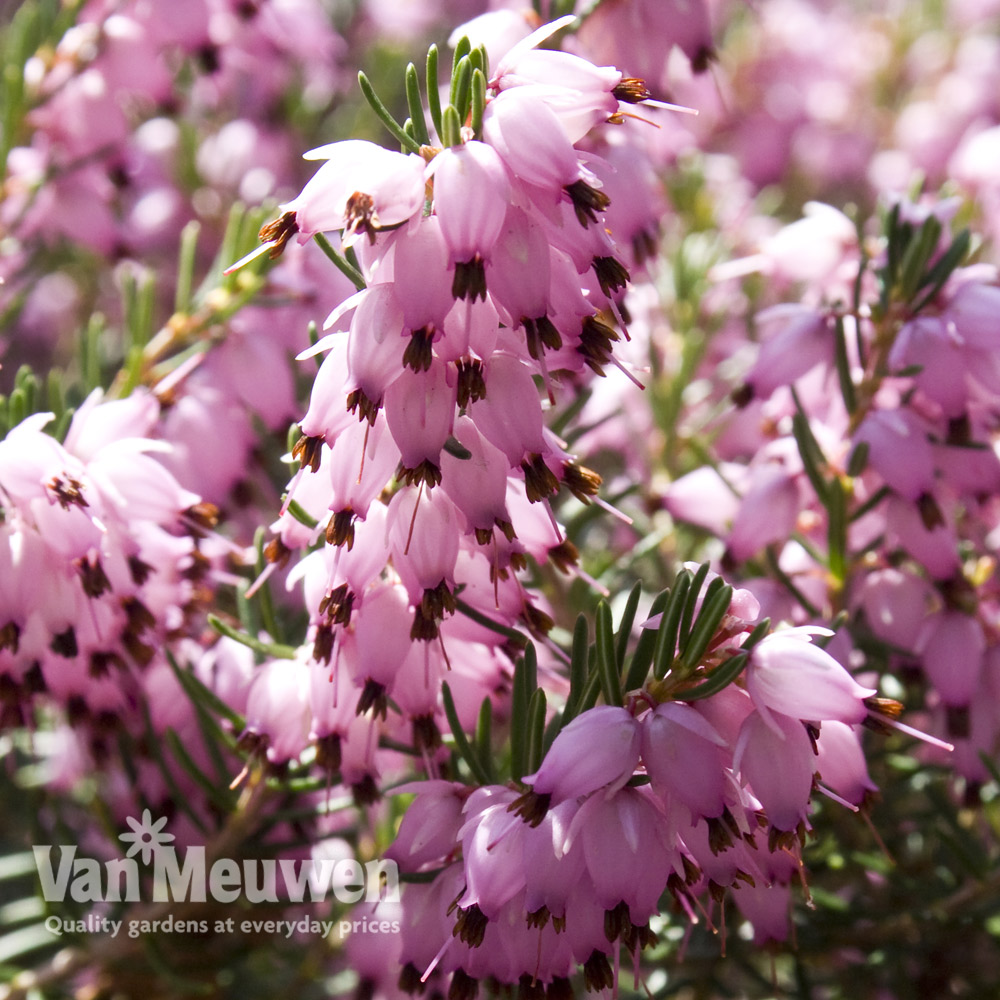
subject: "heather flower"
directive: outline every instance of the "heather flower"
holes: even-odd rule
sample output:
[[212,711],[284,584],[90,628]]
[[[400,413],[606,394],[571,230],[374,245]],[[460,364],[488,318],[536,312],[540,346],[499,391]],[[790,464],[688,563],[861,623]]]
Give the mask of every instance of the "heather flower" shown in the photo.
[[875,689],[863,687],[831,655],[811,641],[812,634],[831,634],[828,630],[808,628],[779,631],[764,637],[751,652],[746,673],[747,689],[764,723],[772,725],[776,735],[787,728],[783,723],[775,722],[773,713],[779,713],[792,718],[816,722],[831,719],[852,724],[864,721],[868,713],[864,700],[876,693]]
[[726,763],[727,744],[707,719],[690,706],[666,701],[642,719],[642,759],[654,789],[668,795],[687,806],[694,818],[701,817],[712,818],[720,816],[725,808],[727,784],[723,769]]
[[481,142],[471,141],[460,146],[445,149],[434,158],[428,171],[435,179],[434,208],[455,274],[452,291],[455,298],[485,298],[485,279],[484,266],[503,226],[510,196],[510,182],[502,161],[494,148]]
[[305,154],[305,159],[326,161],[294,200],[281,206],[282,216],[262,232],[262,238],[274,254],[278,254],[292,235],[297,235],[300,243],[318,232],[344,230],[344,244],[349,245],[365,234],[371,241],[379,231],[406,221],[422,208],[424,199],[424,164],[420,157],[397,153],[363,140],[348,140],[319,147]]
[[297,758],[310,742],[309,666],[298,660],[276,660],[265,664],[257,669],[248,691],[246,711],[246,732],[261,741],[269,761],[276,764]]
[[570,842],[579,837],[588,873],[593,882],[596,902],[606,910],[613,910],[621,903],[627,905],[632,925],[643,925],[656,912],[659,898],[675,865],[680,866],[678,851],[665,841],[661,815],[644,790],[622,787],[607,795],[591,797],[580,807],[570,826]]
[[734,749],[734,770],[741,774],[763,807],[772,826],[780,831],[793,831],[806,820],[815,764],[813,747],[805,726],[801,721],[771,710],[766,716],[758,710],[745,719]]
[[916,414],[907,409],[881,410],[871,413],[863,422],[856,433],[854,440],[868,444],[869,466],[879,473],[889,486],[904,499],[913,501],[932,490],[934,485],[934,460],[929,438],[930,428]]
[[[639,759],[641,734],[639,724],[625,709],[614,706],[596,706],[573,720],[557,736],[536,774],[524,778],[536,800],[555,805],[566,800],[588,795],[602,789],[609,794],[622,787],[632,777]],[[533,813],[525,817],[531,821],[536,819]]]
[[833,720],[827,720],[822,725],[816,745],[816,767],[821,789],[827,786],[852,805],[861,805],[874,793],[878,791],[878,787],[870,778],[861,743],[857,730],[847,724]]
[[416,792],[416,797],[403,816],[395,840],[386,853],[386,857],[399,863],[405,871],[417,871],[426,866],[437,866],[445,862],[454,851],[459,838],[464,804],[468,796],[466,786],[453,782],[431,779],[396,788],[397,793]]
[[916,641],[923,669],[944,703],[952,707],[968,706],[975,696],[987,646],[982,626],[975,618],[959,611],[945,610],[927,620]]

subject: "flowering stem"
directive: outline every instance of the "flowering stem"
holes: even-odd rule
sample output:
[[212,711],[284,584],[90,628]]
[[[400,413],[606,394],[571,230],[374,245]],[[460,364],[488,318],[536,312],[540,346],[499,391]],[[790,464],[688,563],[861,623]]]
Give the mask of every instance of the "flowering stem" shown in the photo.
[[226,624],[215,615],[210,614],[207,616],[209,624],[215,631],[236,641],[267,657],[278,659],[294,659],[296,654],[296,648],[286,645],[266,642],[238,630]]
[[368,286],[362,274],[349,263],[346,258],[335,249],[323,233],[316,233],[313,238],[329,259],[354,285],[359,292]]

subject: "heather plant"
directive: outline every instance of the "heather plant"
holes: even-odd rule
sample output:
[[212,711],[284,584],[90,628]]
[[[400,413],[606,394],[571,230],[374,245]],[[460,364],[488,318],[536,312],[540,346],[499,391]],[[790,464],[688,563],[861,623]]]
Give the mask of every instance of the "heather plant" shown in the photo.
[[0,834],[0,997],[254,995],[470,998],[483,995],[984,997],[997,978],[998,786],[996,335],[994,5],[918,4],[894,21],[882,10],[781,0],[755,5],[618,1],[509,4],[190,0],[180,4],[24,3],[4,29],[0,452],[0,795],[10,819]]

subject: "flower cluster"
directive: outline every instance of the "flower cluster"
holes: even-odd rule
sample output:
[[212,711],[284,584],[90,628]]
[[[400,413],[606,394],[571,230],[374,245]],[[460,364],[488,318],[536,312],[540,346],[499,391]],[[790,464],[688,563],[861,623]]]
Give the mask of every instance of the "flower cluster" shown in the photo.
[[158,458],[170,445],[151,437],[161,409],[155,397],[148,393],[113,402],[93,394],[72,418],[63,445],[44,431],[54,414],[37,413],[16,426],[0,444],[0,497],[3,511],[0,584],[3,590],[0,658],[5,720],[21,725],[31,719],[34,699],[41,692],[80,721],[114,723],[136,695],[139,674],[157,658],[162,647],[199,627],[210,592],[216,546],[205,538],[214,521],[214,508],[180,485]]
[[[830,654],[812,642],[819,629],[785,629],[763,637],[747,654],[745,681],[690,703],[665,696],[666,682],[651,680],[623,706],[602,704],[578,714],[559,731],[536,772],[523,778],[520,792],[512,785],[467,786],[447,781],[427,781],[400,789],[417,793],[389,853],[406,872],[436,871],[431,884],[408,886],[403,901],[402,987],[414,991],[436,971],[452,973],[449,996],[472,996],[479,979],[514,984],[527,978],[557,997],[580,965],[589,990],[616,986],[620,948],[637,963],[640,950],[657,940],[653,929],[665,893],[694,921],[732,890],[735,903],[754,920],[758,941],[786,939],[789,882],[799,870],[811,796],[816,788],[855,811],[874,791],[860,746],[857,728],[879,709],[874,689],[862,687]],[[755,599],[737,591],[710,646],[714,656],[738,654],[759,613]],[[660,615],[646,626],[666,627]]]
[[[600,478],[577,463],[545,425],[536,378],[552,400],[562,380],[590,370],[602,374],[619,333],[612,324],[628,275],[603,221],[608,199],[575,144],[597,123],[620,120],[622,103],[648,98],[642,83],[565,53],[534,48],[567,21],[563,19],[523,38],[502,58],[487,82],[483,50],[465,49],[480,103],[466,95],[468,125],[450,104],[438,118],[449,145],[421,144],[416,152],[398,153],[361,140],[334,143],[306,155],[325,162],[310,182],[261,233],[263,244],[252,256],[280,254],[289,242],[340,229],[342,250],[355,250],[364,287],[333,310],[325,325],[331,332],[301,356],[325,352],[292,455],[302,466],[291,482],[269,554],[276,563],[324,538],[327,544],[302,559],[290,580],[302,579],[311,620],[311,660],[350,677],[359,692],[347,710],[385,716],[389,698],[412,720],[434,720],[442,674],[466,661],[490,665],[503,639],[479,626],[453,619],[460,593],[465,607],[508,628],[520,622],[536,635],[545,634],[552,621],[518,579],[528,557],[568,570],[577,556],[555,518],[550,501],[561,489],[585,502],[597,493]],[[496,670],[486,668],[479,698],[490,692]],[[331,724],[316,721],[325,736]]]

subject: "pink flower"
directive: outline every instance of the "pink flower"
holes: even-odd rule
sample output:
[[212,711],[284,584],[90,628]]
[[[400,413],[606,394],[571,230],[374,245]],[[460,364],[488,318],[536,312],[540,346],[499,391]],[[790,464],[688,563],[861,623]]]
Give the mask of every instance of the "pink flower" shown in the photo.
[[986,641],[982,627],[975,618],[961,612],[945,610],[928,620],[918,640],[921,661],[925,672],[944,703],[949,706],[967,706],[975,696],[986,650]]
[[625,785],[632,776],[639,760],[641,735],[638,722],[622,707],[599,705],[573,719],[557,736],[536,774],[523,779],[537,795],[551,796],[552,804],[590,794],[603,788],[609,794]]
[[828,319],[815,309],[796,303],[783,303],[762,310],[755,318],[762,343],[757,360],[746,378],[746,384],[752,389],[754,397],[767,400],[778,387],[791,384],[818,364],[833,361],[834,336]]
[[468,788],[458,783],[436,780],[425,780],[413,784],[400,786],[395,791],[399,793],[415,792],[416,796],[403,815],[395,840],[386,852],[385,856],[401,865],[406,872],[415,872],[428,865],[440,866],[456,850],[459,830],[462,825],[463,806],[468,794]]
[[319,231],[344,230],[344,245],[350,245],[364,233],[372,240],[380,229],[394,226],[410,218],[422,208],[424,201],[424,162],[418,155],[397,153],[363,140],[348,140],[319,147],[306,153],[305,159],[326,161],[295,199],[281,206],[284,215],[291,214],[301,243]]
[[877,692],[858,683],[829,653],[810,642],[812,633],[831,634],[826,629],[788,629],[770,634],[760,641],[751,652],[746,674],[748,691],[764,722],[772,725],[776,733],[786,728],[775,721],[772,713],[780,713],[791,718],[812,721],[832,719],[851,724],[862,722],[868,715],[864,700]]
[[921,419],[909,410],[879,410],[869,414],[862,423],[855,435],[855,442],[866,442],[869,449],[869,466],[880,474],[889,486],[904,499],[913,501],[934,488],[934,468],[933,453],[928,439],[929,429]]
[[783,831],[794,831],[806,818],[811,790],[815,759],[810,739],[803,722],[777,712],[769,712],[767,718],[758,711],[750,714],[744,722],[734,752],[734,769],[740,773],[762,805],[772,826]]
[[503,226],[510,194],[510,183],[502,160],[492,146],[473,140],[461,146],[446,148],[434,158],[428,169],[434,180],[434,209],[439,221],[452,263],[471,261],[476,255],[487,260]]
[[693,708],[679,703],[665,702],[644,717],[641,724],[642,736],[642,759],[655,790],[665,792],[688,807],[694,816],[713,818],[721,815],[726,806],[725,797],[726,782],[724,774],[726,743],[707,720]]
[[870,793],[876,792],[878,788],[869,776],[863,750],[858,732],[847,724],[833,720],[827,720],[822,724],[817,744],[816,768],[823,785],[829,786],[840,796],[855,805],[861,805]]
[[594,886],[596,903],[606,910],[613,910],[622,902],[629,907],[629,918],[634,925],[644,925],[658,910],[658,902],[676,861],[680,864],[679,852],[667,842],[661,813],[653,805],[646,789],[620,788],[611,795],[591,797],[580,807],[570,826],[571,845],[578,837],[586,862],[586,867]]

